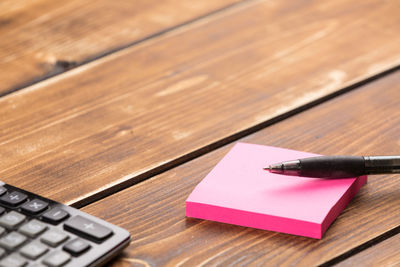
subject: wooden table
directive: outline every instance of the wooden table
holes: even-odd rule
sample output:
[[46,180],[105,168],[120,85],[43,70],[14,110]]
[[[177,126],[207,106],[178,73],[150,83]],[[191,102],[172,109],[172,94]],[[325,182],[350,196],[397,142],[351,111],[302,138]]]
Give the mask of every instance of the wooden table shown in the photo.
[[200,220],[186,218],[184,202],[190,192],[237,141],[277,146],[321,154],[348,154],[355,155],[400,154],[400,1],[351,1],[205,0],[199,1],[155,0],[135,0],[18,1],[6,0],[0,3],[0,178],[5,182],[79,208],[129,230],[133,239],[129,247],[113,262],[113,266],[217,266],[292,266],[337,265],[341,266],[392,265],[400,262],[400,175],[373,176],[320,240]]

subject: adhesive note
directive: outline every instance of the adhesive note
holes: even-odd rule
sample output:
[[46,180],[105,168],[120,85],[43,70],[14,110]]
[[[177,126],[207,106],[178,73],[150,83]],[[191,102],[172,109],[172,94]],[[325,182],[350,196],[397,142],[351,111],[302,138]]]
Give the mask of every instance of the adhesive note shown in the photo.
[[346,179],[322,179],[280,175],[263,170],[265,166],[283,161],[309,157],[319,155],[286,149],[253,144],[237,143],[229,152],[195,188],[186,200],[186,216],[261,229],[321,239],[325,232],[331,224],[364,184],[368,181],[366,176]]

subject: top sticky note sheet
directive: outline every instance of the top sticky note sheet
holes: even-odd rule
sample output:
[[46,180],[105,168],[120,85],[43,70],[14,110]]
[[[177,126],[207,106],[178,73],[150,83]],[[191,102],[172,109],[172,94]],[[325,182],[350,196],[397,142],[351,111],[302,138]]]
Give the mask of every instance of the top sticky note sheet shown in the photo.
[[309,157],[318,155],[280,148],[244,143],[237,143],[229,152],[197,186],[186,200],[186,216],[191,217],[238,225],[321,239],[329,226],[345,207],[367,180],[367,176],[345,179],[320,179],[279,175],[263,170],[265,166],[283,161]]

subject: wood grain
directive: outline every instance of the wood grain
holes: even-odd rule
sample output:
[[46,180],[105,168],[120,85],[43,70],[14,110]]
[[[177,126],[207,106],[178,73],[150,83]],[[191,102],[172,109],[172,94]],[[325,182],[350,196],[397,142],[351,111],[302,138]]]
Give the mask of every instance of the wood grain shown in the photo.
[[[87,212],[103,218],[130,230],[134,240],[115,266],[135,263],[147,266],[234,266],[315,266],[331,260],[400,225],[399,204],[400,181],[398,175],[371,176],[368,182],[328,230],[322,240],[318,240],[290,235],[189,218],[185,218],[185,200],[193,189],[228,151],[233,146],[231,144],[100,201],[82,209]],[[328,155],[350,154],[355,155],[395,155],[400,150],[400,112],[398,108],[400,104],[400,72],[397,73],[342,96],[278,123],[241,140],[245,142],[276,146]],[[352,262],[357,266],[365,266],[365,262]]]
[[376,245],[367,249],[364,251],[336,265],[339,267],[354,266],[360,263],[367,263],[363,266],[398,266],[400,261],[400,235],[397,235]]
[[230,9],[209,18],[101,59],[0,99],[0,176],[2,180],[64,203],[79,204],[145,178],[215,147],[216,143],[238,133],[292,111],[400,63],[400,37],[397,33],[400,23],[398,2],[371,0],[355,3],[342,0],[336,1],[305,2],[294,6],[293,1],[254,1]]
[[32,1],[21,1],[8,0],[0,2],[0,81],[0,95],[42,79],[62,72],[83,63],[163,31],[233,4],[240,0],[225,0],[215,1],[211,0],[195,1],[166,0],[162,1],[139,0],[131,1],[118,0],[110,1],[106,0],[94,1],[85,0],[65,1],[38,0]]

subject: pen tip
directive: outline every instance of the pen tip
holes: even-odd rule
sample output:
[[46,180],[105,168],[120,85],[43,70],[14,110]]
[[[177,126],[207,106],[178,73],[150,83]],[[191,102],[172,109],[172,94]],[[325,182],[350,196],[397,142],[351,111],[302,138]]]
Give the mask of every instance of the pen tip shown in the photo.
[[267,171],[271,171],[271,167],[269,166],[267,167],[262,168]]
[[267,170],[271,173],[283,174],[283,164],[281,163],[277,163],[279,164],[273,164],[263,169]]

